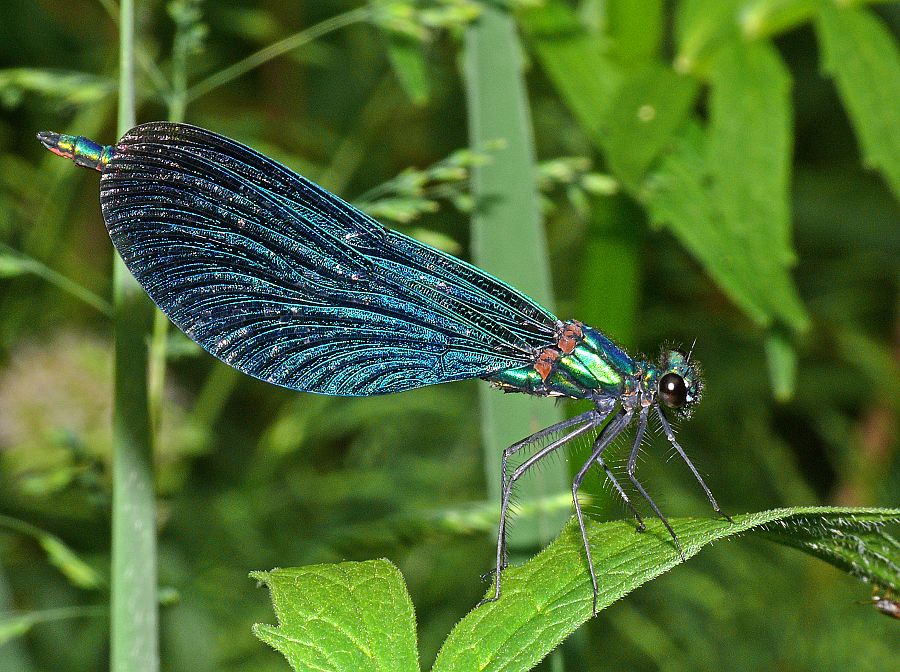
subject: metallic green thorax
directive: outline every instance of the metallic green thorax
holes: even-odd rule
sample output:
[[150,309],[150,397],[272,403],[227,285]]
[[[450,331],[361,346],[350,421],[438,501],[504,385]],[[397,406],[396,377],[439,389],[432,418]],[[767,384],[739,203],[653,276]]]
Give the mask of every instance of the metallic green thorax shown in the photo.
[[583,338],[569,354],[561,354],[551,374],[544,381],[535,366],[507,369],[489,378],[507,392],[517,391],[530,394],[579,398],[591,398],[598,394],[617,397],[630,393],[639,382],[635,377],[637,366],[630,356],[599,332],[587,326],[583,328]]

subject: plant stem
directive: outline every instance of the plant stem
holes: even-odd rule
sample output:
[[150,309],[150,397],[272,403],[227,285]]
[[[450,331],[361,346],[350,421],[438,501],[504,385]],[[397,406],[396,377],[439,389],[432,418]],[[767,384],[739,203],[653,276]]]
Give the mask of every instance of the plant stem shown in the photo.
[[[115,355],[112,464],[113,497],[112,514],[111,629],[111,669],[115,672],[155,672],[159,669],[157,593],[156,522],[152,460],[152,441],[148,401],[148,354],[146,341],[150,323],[151,303],[117,255],[113,271]],[[119,133],[123,134],[135,124],[134,57],[134,0],[122,0],[120,4],[120,73],[118,119]]]
[[303,30],[260,50],[236,63],[214,74],[191,87],[187,92],[186,102],[190,102],[235,79],[266,62],[300,47],[329,33],[352,24],[367,20],[371,15],[371,10],[367,5],[327,19],[307,29]]

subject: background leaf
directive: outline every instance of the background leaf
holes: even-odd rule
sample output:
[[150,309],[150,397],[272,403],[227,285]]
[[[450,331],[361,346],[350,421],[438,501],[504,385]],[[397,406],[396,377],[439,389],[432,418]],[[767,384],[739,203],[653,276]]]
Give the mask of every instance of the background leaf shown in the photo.
[[670,145],[673,134],[684,125],[691,111],[698,91],[697,82],[690,78],[678,75],[669,68],[652,65],[630,72],[627,79],[616,91],[613,104],[605,114],[602,136],[598,140],[612,171],[632,190],[637,191],[647,170],[665,148]]
[[834,78],[855,130],[865,159],[869,165],[881,171],[896,195],[900,196],[900,109],[897,103],[900,98],[900,51],[894,38],[883,24],[865,9],[841,8],[826,3],[819,12],[816,27],[822,50],[824,67]]
[[425,52],[425,44],[421,41],[406,35],[388,32],[385,36],[388,42],[387,51],[396,74],[400,82],[411,101],[417,105],[423,105],[428,102],[430,87],[430,80],[428,76]]

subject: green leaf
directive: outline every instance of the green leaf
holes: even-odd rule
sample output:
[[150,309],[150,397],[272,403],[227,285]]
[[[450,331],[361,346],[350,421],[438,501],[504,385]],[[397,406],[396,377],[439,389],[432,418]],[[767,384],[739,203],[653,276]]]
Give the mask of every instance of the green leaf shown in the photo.
[[605,7],[609,35],[612,41],[611,50],[613,56],[621,63],[640,63],[653,60],[657,57],[665,31],[666,16],[662,0],[645,0],[638,2],[631,0],[607,0]]
[[673,64],[677,72],[684,73],[703,74],[722,43],[736,36],[738,29],[739,0],[684,0],[678,4],[675,22],[675,30],[677,49]]
[[18,256],[0,251],[0,278],[7,278],[14,277],[26,274],[31,270],[23,259]]
[[759,325],[768,326],[777,320],[797,330],[806,329],[808,319],[783,261],[766,249],[773,244],[769,228],[751,228],[735,216],[723,217],[718,200],[710,188],[710,178],[707,157],[709,144],[698,124],[688,124],[659,167],[645,183],[641,195],[653,222],[667,227],[698,260],[727,295]]
[[46,554],[49,562],[62,572],[73,585],[85,589],[94,589],[102,585],[102,580],[95,570],[78,556],[73,550],[57,537],[35,526],[16,518],[0,515],[0,526],[31,537],[39,544]]
[[900,52],[895,39],[887,28],[874,15],[864,10],[825,5],[819,13],[816,28],[822,51],[824,67],[834,79],[857,136],[866,162],[883,173],[896,196],[900,197],[900,80]]
[[[522,13],[520,20],[543,67],[577,120],[592,141],[605,155],[614,174],[632,189],[636,188],[647,169],[669,143],[673,134],[684,122],[691,110],[697,91],[696,81],[680,76],[665,66],[647,64],[625,72],[602,52],[598,41],[587,32],[571,9],[562,2],[551,0],[545,6]],[[627,12],[623,9],[617,15],[621,20]]]
[[545,71],[581,126],[596,144],[602,142],[604,117],[622,80],[622,73],[617,64],[603,53],[599,41],[588,33],[571,8],[560,0],[548,0],[544,5],[520,13],[519,22],[525,32]]
[[11,641],[28,633],[34,624],[34,619],[28,614],[5,614],[0,617],[0,647]]
[[791,86],[790,75],[774,47],[766,41],[749,43],[735,39],[721,50],[712,67],[711,76],[709,143],[709,166],[715,180],[717,201],[730,229],[740,236],[740,244],[756,246],[748,252],[760,262],[767,262],[774,272],[796,260],[791,245],[789,199],[792,134]]
[[707,186],[706,141],[702,130],[697,124],[689,124],[657,171],[645,183],[642,197],[653,223],[667,227],[698,260],[726,294],[757,323],[768,324],[770,320],[765,298],[757,295],[754,269],[719,221],[719,217]]
[[753,39],[772,36],[797,27],[812,18],[819,7],[823,4],[823,0],[756,0],[742,7],[739,18],[743,35]]
[[884,522],[898,522],[899,509],[881,509],[881,514],[872,514],[879,510],[858,511],[837,509],[826,515],[799,515],[777,520],[761,528],[764,537],[781,544],[796,548],[825,561],[865,582],[895,591],[900,589],[900,543],[884,530]]
[[37,539],[47,555],[49,561],[63,573],[72,584],[84,589],[94,589],[101,585],[101,580],[96,571],[79,557],[66,545],[58,538],[49,534],[43,534]]
[[[526,564],[505,570],[502,599],[475,609],[454,628],[440,651],[432,672],[448,672],[452,670],[509,671],[531,669],[582,623],[591,617],[592,591],[579,529],[573,518],[557,540]],[[865,580],[892,587],[900,580],[900,548],[884,530],[884,525],[900,523],[900,509],[845,509],[822,507],[782,509],[737,516],[732,523],[719,519],[670,519],[679,536],[686,557],[691,557],[712,541],[752,533],[809,552]],[[648,522],[647,531],[639,535],[630,521],[599,523],[587,521],[588,533],[599,584],[598,611],[640,586],[681,563],[679,556],[660,521]]]
[[387,50],[391,64],[405,92],[413,103],[420,106],[426,104],[429,98],[430,90],[430,81],[427,68],[425,54],[425,43],[407,35],[391,32],[386,32],[388,43]]
[[108,96],[115,88],[115,82],[109,78],[78,72],[33,68],[12,68],[0,70],[0,103],[10,107],[18,105],[25,94],[37,94],[73,106],[88,106]]
[[765,348],[769,372],[769,376],[775,399],[781,402],[789,401],[794,395],[797,373],[797,353],[791,341],[788,337],[777,330],[773,330],[766,336]]
[[600,143],[612,171],[628,187],[636,189],[648,168],[670,142],[673,135],[684,123],[691,111],[698,89],[696,81],[692,78],[681,76],[665,66],[652,65],[632,72],[616,92],[615,99],[605,116],[603,126],[604,130]]
[[252,573],[251,577],[259,580],[269,588],[279,626],[256,624],[252,630],[256,636],[283,654],[294,669],[341,672],[394,671],[419,670],[413,607],[402,577],[396,568],[385,559],[358,563],[352,562]]

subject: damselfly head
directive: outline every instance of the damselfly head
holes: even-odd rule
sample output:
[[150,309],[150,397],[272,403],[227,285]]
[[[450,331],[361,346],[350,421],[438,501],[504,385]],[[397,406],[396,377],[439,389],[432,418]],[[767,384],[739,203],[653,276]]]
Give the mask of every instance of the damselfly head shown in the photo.
[[659,374],[657,388],[657,396],[664,405],[676,411],[678,415],[685,418],[690,416],[694,408],[701,398],[703,385],[699,367],[695,362],[690,361],[690,356],[679,350],[669,349],[663,351],[659,365]]

